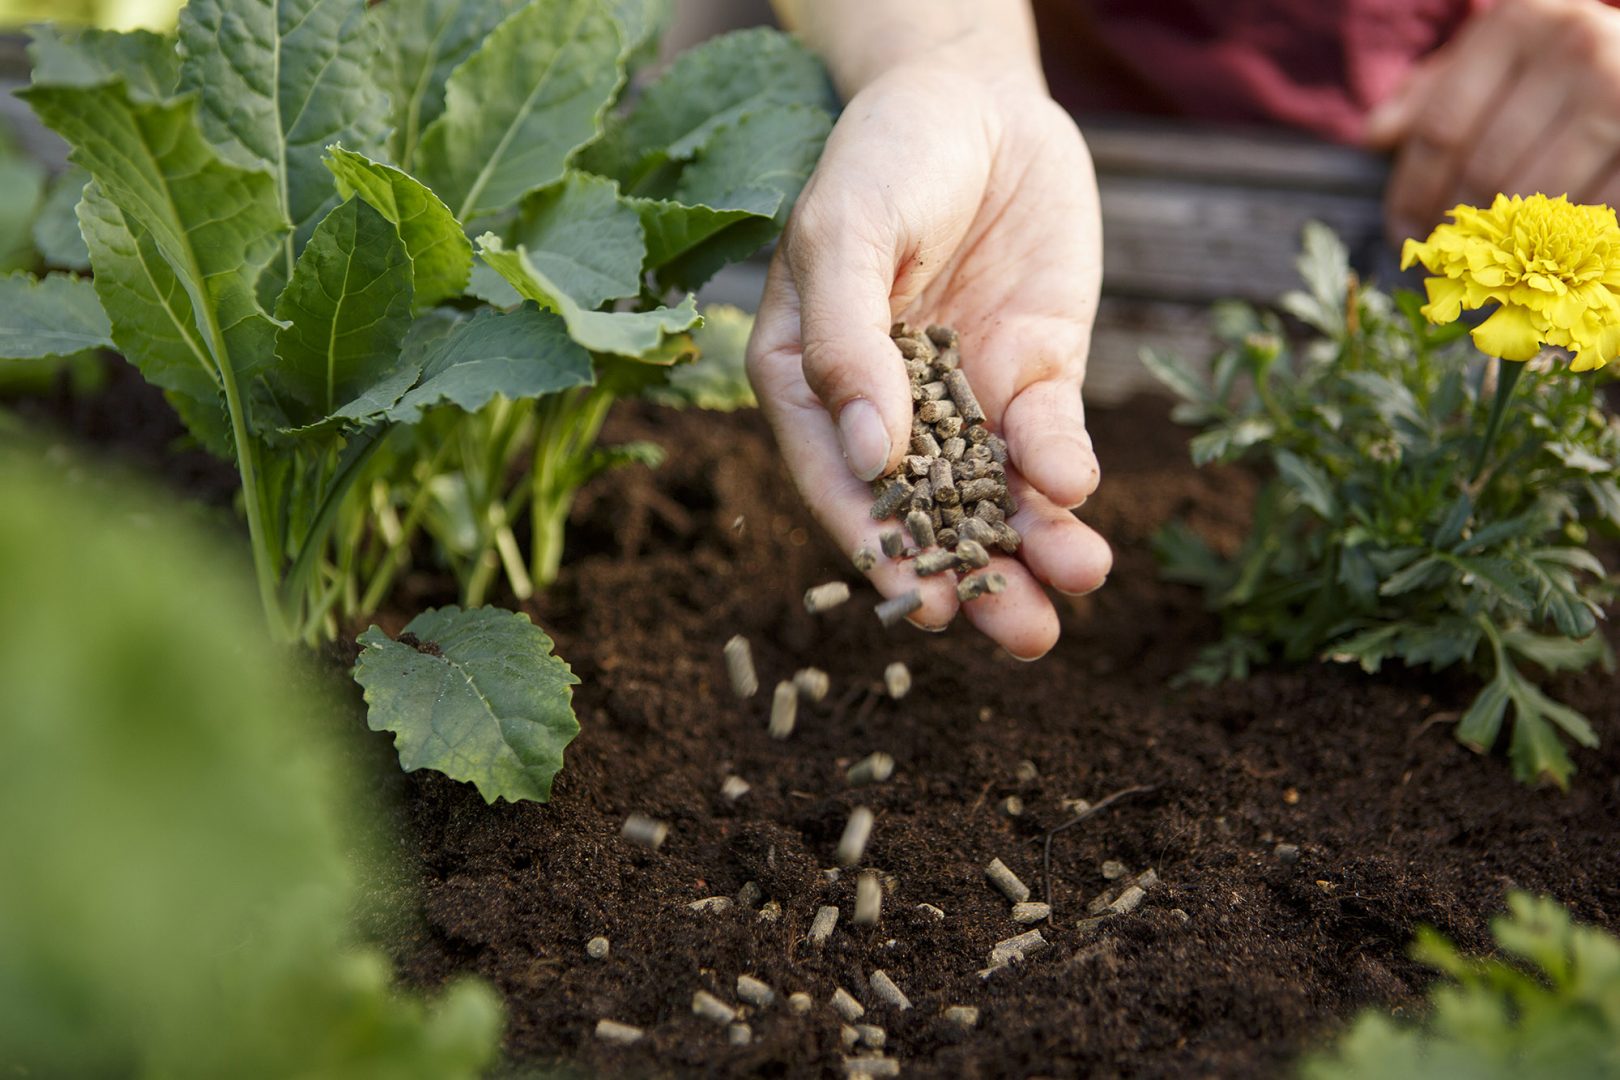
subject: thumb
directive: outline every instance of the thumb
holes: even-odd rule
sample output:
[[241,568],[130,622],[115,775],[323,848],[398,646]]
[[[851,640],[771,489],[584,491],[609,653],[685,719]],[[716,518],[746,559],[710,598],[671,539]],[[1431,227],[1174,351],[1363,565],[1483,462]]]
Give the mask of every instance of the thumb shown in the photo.
[[1406,137],[1416,118],[1427,87],[1433,78],[1434,66],[1432,62],[1416,68],[1390,96],[1386,98],[1369,113],[1365,122],[1363,135],[1366,145],[1376,149],[1392,149]]
[[787,260],[800,301],[800,330],[805,381],[834,418],[843,454],[852,472],[863,481],[873,480],[897,466],[909,447],[912,411],[910,388],[903,363],[889,335],[894,274],[894,246],[872,238],[885,232],[825,218],[817,207],[800,205],[786,239]]

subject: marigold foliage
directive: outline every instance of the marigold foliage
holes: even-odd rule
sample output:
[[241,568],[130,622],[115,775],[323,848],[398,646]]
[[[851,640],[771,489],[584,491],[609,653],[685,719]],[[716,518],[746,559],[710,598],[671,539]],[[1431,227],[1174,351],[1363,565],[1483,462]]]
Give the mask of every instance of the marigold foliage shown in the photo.
[[1454,222],[1438,226],[1426,241],[1407,240],[1402,253],[1402,270],[1420,262],[1432,275],[1425,280],[1429,302],[1421,310],[1435,325],[1453,324],[1463,312],[1497,304],[1496,310],[1471,331],[1476,345],[1488,355],[1521,362],[1536,357],[1544,344],[1572,350],[1571,370],[1584,371],[1605,367],[1620,351],[1620,228],[1614,210],[1605,205],[1575,205],[1564,196],[1553,198],[1538,194],[1527,197],[1498,195],[1488,210],[1460,204],[1449,213]]

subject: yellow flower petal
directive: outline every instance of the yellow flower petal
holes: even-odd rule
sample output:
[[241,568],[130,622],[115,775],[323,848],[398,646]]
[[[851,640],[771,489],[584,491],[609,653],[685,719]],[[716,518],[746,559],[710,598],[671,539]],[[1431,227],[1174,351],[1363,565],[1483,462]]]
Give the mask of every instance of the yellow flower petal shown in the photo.
[[1526,361],[1539,354],[1542,336],[1533,314],[1529,309],[1515,305],[1505,304],[1472,331],[1473,341],[1482,352],[1505,360]]

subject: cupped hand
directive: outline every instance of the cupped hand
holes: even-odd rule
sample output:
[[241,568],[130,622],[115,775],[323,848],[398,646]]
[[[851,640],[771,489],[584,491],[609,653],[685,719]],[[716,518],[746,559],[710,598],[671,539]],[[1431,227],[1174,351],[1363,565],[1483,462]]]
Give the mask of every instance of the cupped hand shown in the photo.
[[[997,554],[991,567],[1006,575],[1006,591],[961,605],[975,625],[1021,660],[1041,656],[1058,640],[1058,617],[1042,585],[1072,595],[1101,585],[1112,564],[1107,543],[1070,512],[1095,490],[1100,474],[1086,426],[1080,391],[1100,280],[1100,224],[1092,163],[1077,128],[1034,79],[979,80],[940,65],[893,68],[851,99],[793,213],[773,261],[749,349],[749,374],[802,496],[844,551],[878,547],[879,532],[896,524],[871,519],[871,480],[896,468],[909,450],[912,404],[907,376],[889,333],[893,321],[953,326],[960,334],[963,366],[995,430],[1010,444],[1009,482],[1020,505],[1010,522],[1025,537],[1016,559]],[[909,563],[881,558],[869,577],[887,597],[920,587],[925,604],[911,619],[921,627],[942,628],[958,611],[952,573],[918,579]]]
[[1487,205],[1496,194],[1568,194],[1575,202],[1620,202],[1620,12],[1596,0],[1504,0],[1468,21],[1453,40],[1420,63],[1399,91],[1368,118],[1367,137],[1372,144],[1398,153],[1386,196],[1387,219],[1392,241],[1424,234],[1455,204]]

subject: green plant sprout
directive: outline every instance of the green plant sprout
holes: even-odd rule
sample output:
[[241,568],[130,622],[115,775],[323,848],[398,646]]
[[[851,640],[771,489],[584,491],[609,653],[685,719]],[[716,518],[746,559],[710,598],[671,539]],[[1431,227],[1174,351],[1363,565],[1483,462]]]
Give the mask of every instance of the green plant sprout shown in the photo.
[[1400,1025],[1378,1011],[1365,1013],[1331,1050],[1311,1057],[1301,1070],[1306,1080],[1377,1080],[1394,1076],[1409,1080],[1515,1080],[1520,1077],[1561,1077],[1596,1080],[1620,1075],[1620,941],[1596,928],[1574,924],[1568,911],[1550,899],[1517,892],[1508,896],[1509,914],[1492,921],[1497,946],[1512,960],[1469,958],[1432,928],[1419,931],[1412,956],[1450,978],[1429,991],[1429,1013],[1421,1025]]
[[1156,545],[1165,577],[1201,587],[1222,624],[1222,640],[1204,650],[1187,676],[1205,682],[1245,677],[1258,663],[1326,658],[1377,671],[1388,659],[1437,669],[1463,664],[1481,673],[1485,684],[1457,722],[1456,738],[1480,752],[1496,744],[1512,706],[1510,754],[1516,776],[1566,785],[1575,768],[1558,734],[1590,747],[1598,740],[1586,717],[1546,694],[1536,675],[1611,664],[1610,649],[1596,630],[1614,583],[1587,543],[1591,531],[1620,529],[1620,426],[1604,411],[1594,379],[1573,377],[1549,357],[1499,368],[1467,346],[1463,325],[1431,326],[1415,294],[1390,295],[1357,282],[1337,237],[1315,224],[1307,230],[1300,270],[1308,289],[1285,296],[1280,305],[1312,332],[1300,350],[1290,347],[1279,319],[1236,304],[1217,308],[1216,328],[1223,345],[1205,378],[1170,356],[1146,354],[1148,368],[1181,399],[1175,418],[1204,428],[1190,443],[1194,463],[1263,462],[1271,474],[1257,497],[1247,538],[1234,554],[1218,554],[1184,526],[1166,528]]
[[[197,441],[236,464],[260,597],[275,637],[307,641],[337,631],[336,614],[378,605],[417,526],[443,539],[453,524],[441,495],[458,484],[476,534],[463,591],[481,599],[495,564],[519,568],[513,522],[527,510],[534,544],[523,572],[542,583],[555,576],[567,503],[596,461],[595,435],[614,396],[665,379],[664,367],[689,356],[700,317],[689,289],[774,236],[831,125],[821,67],[790,38],[767,31],[742,32],[693,50],[627,107],[621,107],[630,70],[653,51],[667,6],[659,0],[296,0],[192,0],[180,15],[177,39],[144,32],[37,30],[28,103],[66,141],[85,180],[75,213],[94,277],[5,278],[0,355],[21,360],[115,347],[165,392]],[[382,552],[361,582],[373,509],[410,515],[395,534],[381,513]]]

